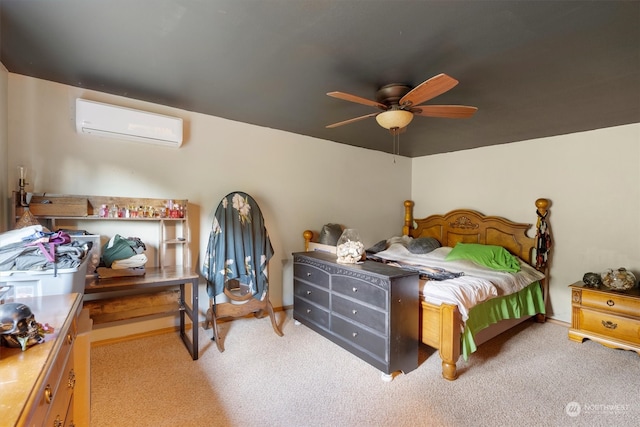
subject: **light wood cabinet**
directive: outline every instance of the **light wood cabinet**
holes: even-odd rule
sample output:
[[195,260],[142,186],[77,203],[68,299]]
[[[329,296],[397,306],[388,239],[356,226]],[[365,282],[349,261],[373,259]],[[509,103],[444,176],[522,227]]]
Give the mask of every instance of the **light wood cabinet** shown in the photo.
[[571,340],[581,342],[585,339],[591,339],[609,347],[636,351],[640,356],[640,289],[636,288],[625,291],[616,291],[603,288],[598,289],[586,287],[583,282],[578,282],[571,285],[572,311],[572,320],[568,335]]
[[[81,363],[89,363],[89,340],[77,342],[78,332],[78,318],[82,305],[82,295],[73,294],[45,296],[15,300],[29,306],[37,322],[50,324],[54,329],[54,333],[45,335],[45,342],[30,347],[25,351],[14,348],[2,348],[0,355],[0,376],[2,383],[0,390],[0,407],[2,407],[2,424],[10,426],[41,426],[88,425],[88,417],[82,421],[75,419],[76,407],[89,407],[89,391],[87,387],[76,387],[81,382],[86,382],[89,369],[87,365],[80,366]],[[84,358],[77,359],[78,354],[85,354]]]

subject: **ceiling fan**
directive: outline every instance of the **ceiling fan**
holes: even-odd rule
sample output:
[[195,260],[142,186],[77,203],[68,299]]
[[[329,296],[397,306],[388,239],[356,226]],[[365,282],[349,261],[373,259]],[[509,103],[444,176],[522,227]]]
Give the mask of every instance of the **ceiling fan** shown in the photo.
[[477,110],[477,107],[458,105],[419,105],[450,90],[458,84],[457,80],[445,74],[438,74],[413,88],[403,84],[391,84],[384,86],[378,90],[375,101],[342,92],[330,92],[326,95],[336,98],[377,108],[383,111],[369,114],[328,125],[327,128],[333,128],[363,120],[374,116],[379,125],[390,131],[393,136],[405,131],[408,124],[412,121],[414,116],[436,117],[443,118],[467,118],[473,116]]

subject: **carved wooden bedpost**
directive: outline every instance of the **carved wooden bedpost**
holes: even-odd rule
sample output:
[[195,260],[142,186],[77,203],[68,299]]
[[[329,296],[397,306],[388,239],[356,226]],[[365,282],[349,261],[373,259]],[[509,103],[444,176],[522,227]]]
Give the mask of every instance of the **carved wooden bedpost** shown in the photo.
[[303,233],[303,235],[305,243],[305,252],[309,250],[309,244],[311,241],[313,237],[313,232],[309,230],[305,230]]
[[414,202],[410,200],[406,200],[404,203],[405,210],[404,221],[403,231],[403,235],[410,236],[411,231],[413,228],[413,210]]
[[[548,228],[548,224],[546,220],[549,211],[550,201],[545,198],[538,198],[535,203],[537,210],[538,219],[536,227],[536,239],[539,239],[539,234],[543,231],[547,233],[546,239],[549,239],[549,245],[551,242],[550,231]],[[546,276],[542,280],[542,289],[545,308],[548,304],[549,284],[549,270],[548,259],[546,259],[543,265],[539,266],[537,264],[537,260],[531,260],[536,262],[536,268]],[[540,313],[535,316],[536,322],[543,323],[546,321],[546,315]],[[538,256],[538,241],[536,241],[536,259]],[[545,230],[541,230],[541,221],[544,221],[544,226]]]
[[539,213],[543,216],[546,216],[548,209],[550,205],[550,201],[548,199],[544,198],[540,198],[536,200],[535,204],[538,209]]

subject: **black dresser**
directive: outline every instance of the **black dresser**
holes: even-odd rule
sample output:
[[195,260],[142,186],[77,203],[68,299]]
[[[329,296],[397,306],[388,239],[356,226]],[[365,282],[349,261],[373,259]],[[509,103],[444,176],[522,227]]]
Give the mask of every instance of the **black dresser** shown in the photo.
[[380,370],[389,378],[395,371],[409,372],[418,366],[419,326],[419,282],[417,273],[371,261],[360,264],[337,264],[335,254],[317,251],[311,252],[294,253],[294,319],[312,329]]

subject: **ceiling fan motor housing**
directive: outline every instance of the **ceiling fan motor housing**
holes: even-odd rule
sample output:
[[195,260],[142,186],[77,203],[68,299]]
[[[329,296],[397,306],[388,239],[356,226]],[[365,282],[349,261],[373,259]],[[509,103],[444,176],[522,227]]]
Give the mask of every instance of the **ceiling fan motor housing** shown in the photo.
[[390,107],[399,104],[400,99],[409,92],[412,88],[407,85],[396,83],[392,84],[386,85],[379,89],[376,95],[376,99],[379,103],[384,104]]

